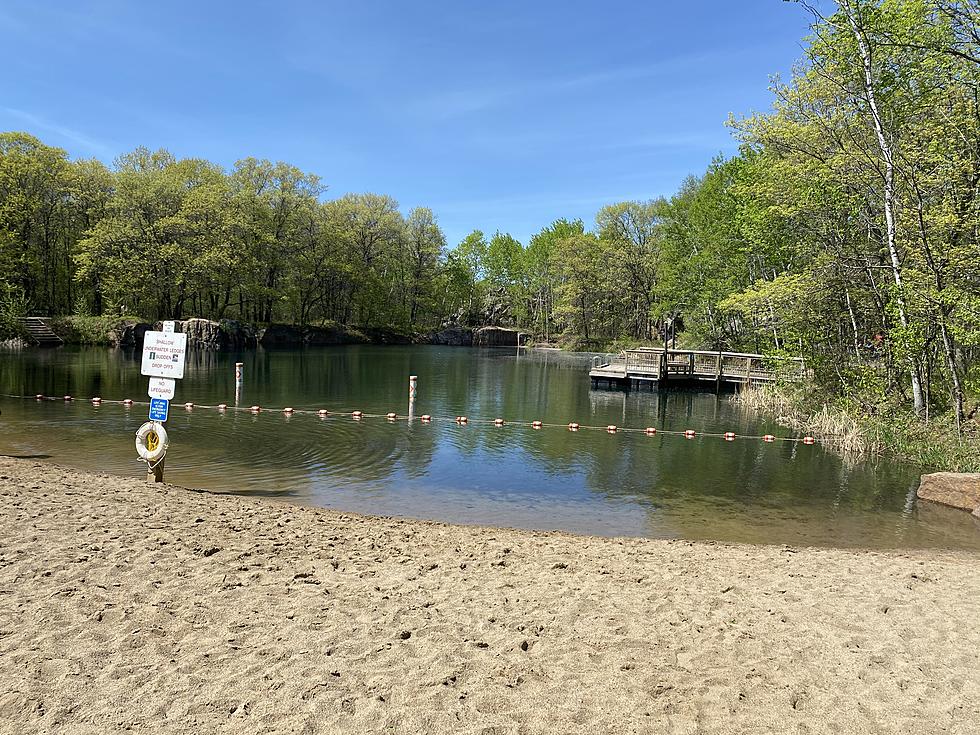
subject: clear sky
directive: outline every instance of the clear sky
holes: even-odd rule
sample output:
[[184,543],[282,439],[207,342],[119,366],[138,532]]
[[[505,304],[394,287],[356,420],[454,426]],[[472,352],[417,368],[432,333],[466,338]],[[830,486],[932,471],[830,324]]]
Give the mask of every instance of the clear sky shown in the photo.
[[283,160],[322,177],[330,199],[348,192],[376,192],[395,196],[404,211],[418,205],[432,207],[452,245],[473,229],[508,231],[523,241],[557,217],[581,218],[590,226],[602,204],[672,194],[687,175],[701,173],[715,155],[735,152],[726,118],[770,108],[769,76],[787,73],[800,55],[808,17],[799,5],[778,0],[689,0],[685,2],[426,2],[289,1],[43,2],[36,0],[3,0],[0,13],[0,130],[26,130],[78,157],[97,157],[106,162],[139,145],[168,149],[180,157],[203,157],[229,168],[242,156]]

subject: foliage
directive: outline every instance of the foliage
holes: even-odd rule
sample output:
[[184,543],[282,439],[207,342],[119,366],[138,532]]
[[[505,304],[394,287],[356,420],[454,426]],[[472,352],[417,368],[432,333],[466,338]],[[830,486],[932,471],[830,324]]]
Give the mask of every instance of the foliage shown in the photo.
[[923,425],[949,420],[962,433],[980,401],[980,41],[978,0],[840,0],[828,16],[805,1],[814,19],[803,57],[787,81],[773,84],[773,110],[730,122],[743,144],[737,157],[716,160],[671,197],[609,204],[598,211],[592,228],[580,221],[556,220],[523,244],[506,232],[474,232],[450,250],[431,210],[421,207],[403,215],[393,198],[376,194],[349,194],[324,202],[321,179],[287,164],[244,158],[229,173],[208,162],[139,149],[118,159],[111,169],[93,161],[78,161],[24,133],[0,134],[0,291],[32,313],[144,314],[158,318],[194,315],[259,322],[336,323],[419,331],[449,323],[513,325],[541,340],[597,349],[615,344],[662,342],[682,325],[681,341],[690,346],[804,356],[817,390],[868,416],[906,408]]

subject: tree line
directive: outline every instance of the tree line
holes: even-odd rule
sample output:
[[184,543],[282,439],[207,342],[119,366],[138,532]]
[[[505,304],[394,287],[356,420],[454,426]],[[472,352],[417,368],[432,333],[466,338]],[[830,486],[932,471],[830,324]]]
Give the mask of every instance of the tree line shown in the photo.
[[980,390],[977,362],[980,327],[980,8],[978,0],[840,0],[831,15],[803,2],[814,18],[803,56],[787,80],[775,83],[772,111],[729,121],[741,144],[738,156],[718,159],[669,197],[611,204],[597,212],[594,223],[562,219],[549,224],[523,244],[505,232],[471,234],[450,248],[431,210],[420,207],[403,215],[393,198],[374,194],[352,194],[325,201],[321,179],[287,164],[244,158],[229,172],[203,160],[138,149],[107,167],[97,161],[76,160],[24,133],[0,134],[0,295],[5,313],[139,314],[147,318],[199,316],[308,324],[326,321],[423,331],[451,323],[512,325],[547,341],[585,348],[663,339],[665,322],[684,323],[683,341],[692,346],[804,355],[823,386],[856,400],[895,395],[921,416],[946,409],[962,422]]

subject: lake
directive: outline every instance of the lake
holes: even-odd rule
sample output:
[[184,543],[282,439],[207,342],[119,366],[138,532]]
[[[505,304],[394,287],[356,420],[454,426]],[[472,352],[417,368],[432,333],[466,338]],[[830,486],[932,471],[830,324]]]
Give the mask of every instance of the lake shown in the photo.
[[[191,352],[167,424],[171,440],[165,479],[179,485],[268,497],[348,511],[510,527],[565,530],[578,533],[843,547],[980,549],[980,531],[968,513],[914,501],[920,469],[897,462],[847,460],[816,445],[700,436],[701,432],[788,436],[792,433],[732,403],[729,395],[687,390],[628,392],[591,389],[588,374],[590,356],[543,350],[481,349],[421,346],[349,346],[299,350],[262,350],[239,353]],[[0,454],[41,457],[80,469],[143,477],[146,466],[135,457],[134,434],[147,415],[147,406],[91,405],[87,398],[148,400],[137,356],[115,348],[68,348],[0,352],[0,440]],[[235,405],[234,362],[245,363],[239,405],[406,415],[409,375],[418,375],[417,413],[449,418],[430,422],[311,415],[183,409],[183,402]],[[697,431],[698,437],[564,429],[570,423]],[[34,401],[8,395],[76,395],[77,401]],[[537,430],[511,423],[535,420],[563,425]],[[508,422],[500,427],[475,421],[498,417]],[[458,414],[473,419],[465,426],[451,420]]]

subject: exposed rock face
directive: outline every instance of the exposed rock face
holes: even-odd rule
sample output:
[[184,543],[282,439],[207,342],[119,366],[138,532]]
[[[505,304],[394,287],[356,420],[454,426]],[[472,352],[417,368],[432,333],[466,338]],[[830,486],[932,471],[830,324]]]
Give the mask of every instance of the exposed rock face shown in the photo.
[[274,324],[258,332],[258,342],[264,347],[278,347],[301,346],[304,344],[304,337],[303,330],[299,327],[291,325],[278,324]]
[[474,335],[472,330],[460,327],[450,327],[434,333],[430,334],[429,343],[436,345],[461,346],[469,346],[473,345]]
[[414,340],[411,335],[389,329],[381,328],[366,328],[361,330],[369,341],[374,344],[391,345],[405,345],[412,344]]
[[346,330],[338,327],[317,327],[311,326],[303,327],[291,325],[274,324],[258,332],[258,342],[264,347],[281,347],[322,346],[365,343],[373,341],[384,343],[359,332]]
[[187,344],[189,349],[205,349],[218,350],[225,349],[227,345],[227,338],[222,331],[218,322],[200,318],[194,318],[175,323],[175,330],[181,331],[187,335]]
[[980,473],[964,473],[938,472],[922,475],[917,493],[918,498],[970,511],[980,510]]
[[[175,331],[185,333],[187,337],[187,345],[189,349],[220,350],[254,348],[257,344],[255,330],[251,325],[233,320],[223,320],[219,322],[202,318],[191,318],[191,319],[175,321]],[[162,330],[163,322],[158,322],[153,325],[136,325],[136,347],[141,347],[146,329]]]
[[119,347],[141,349],[144,340],[145,332],[154,328],[152,324],[132,321],[124,322],[111,332],[109,336],[112,344]]
[[498,327],[488,327],[478,328],[473,334],[472,345],[480,347],[517,346],[519,334],[518,330]]
[[223,319],[220,323],[220,327],[226,338],[227,342],[226,347],[233,350],[238,349],[247,349],[256,347],[258,343],[255,329],[252,325],[247,323],[229,319]]
[[304,327],[303,332],[303,344],[314,346],[322,346],[365,343],[371,341],[364,335],[336,327]]

